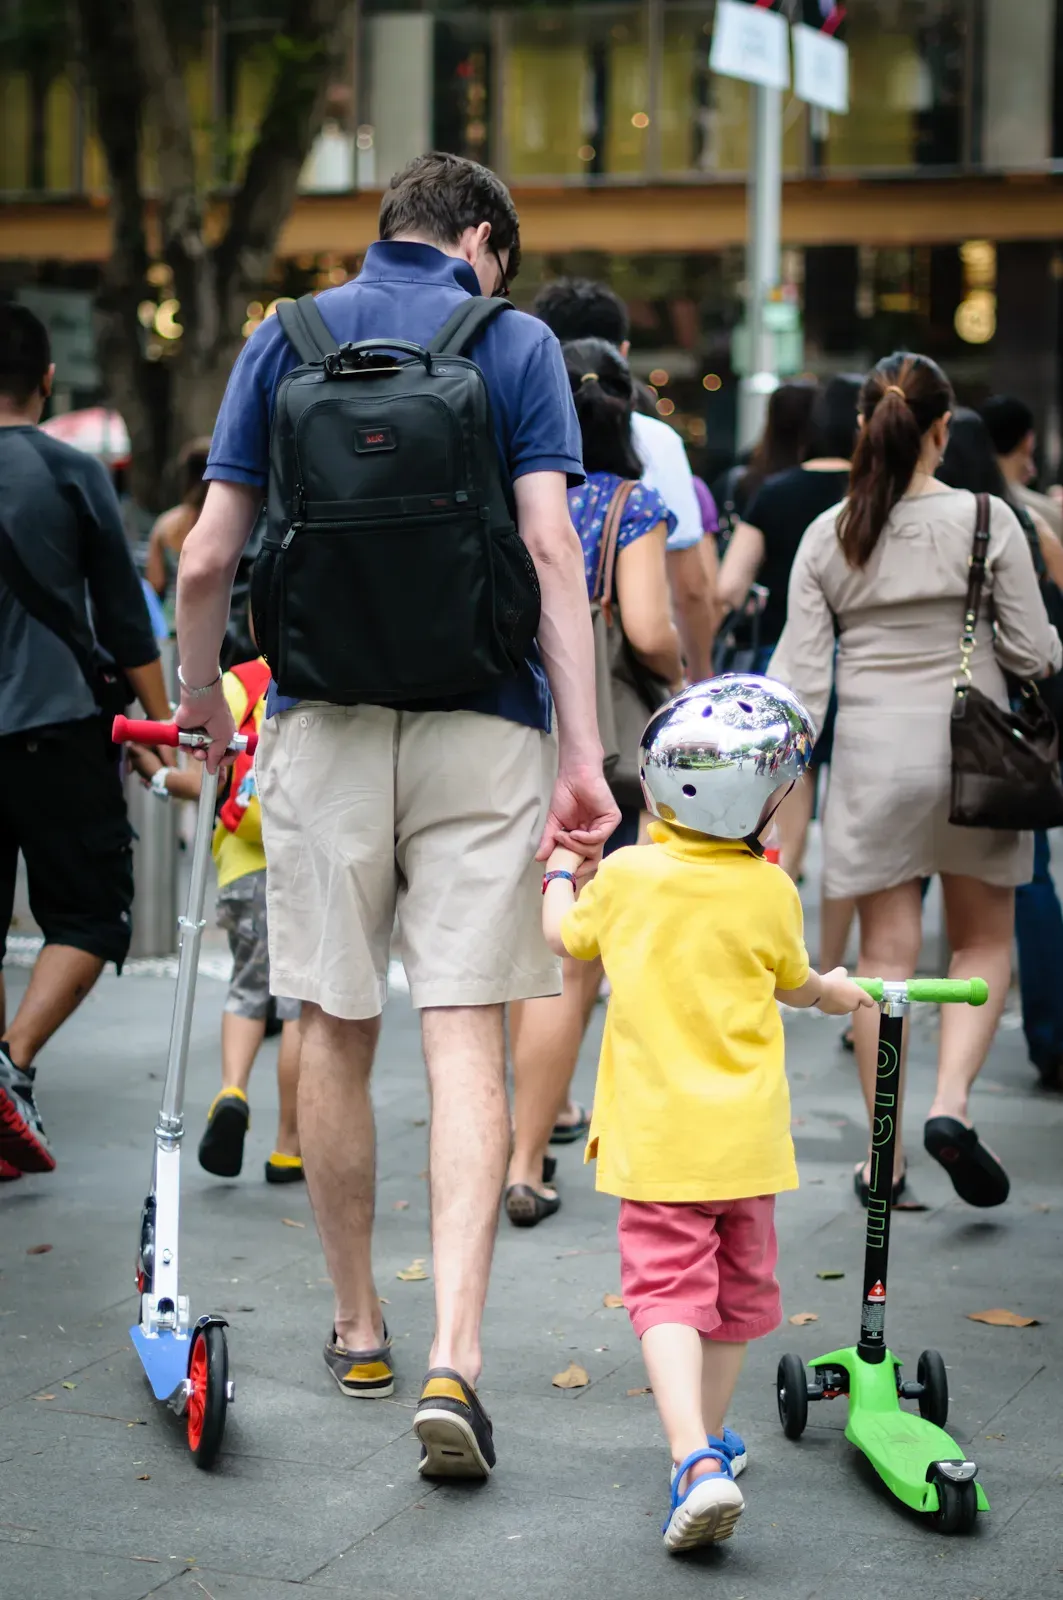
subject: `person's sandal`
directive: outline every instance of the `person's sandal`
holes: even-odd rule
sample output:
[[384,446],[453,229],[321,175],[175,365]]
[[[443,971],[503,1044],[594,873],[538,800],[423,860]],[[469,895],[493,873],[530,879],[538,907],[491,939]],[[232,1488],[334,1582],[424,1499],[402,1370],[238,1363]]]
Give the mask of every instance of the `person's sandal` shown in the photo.
[[[868,1209],[870,1198],[870,1186],[864,1174],[868,1162],[866,1161],[855,1169],[853,1176],[854,1191],[864,1209]],[[891,1194],[891,1206],[896,1206],[906,1190],[907,1164],[905,1169],[892,1185]]]
[[473,1388],[455,1370],[437,1366],[427,1373],[414,1417],[414,1428],[422,1447],[419,1472],[427,1478],[487,1479],[496,1461],[492,1425]]
[[284,1185],[304,1181],[305,1175],[301,1157],[274,1150],[265,1163],[265,1178],[267,1183],[275,1185]]
[[924,1129],[924,1146],[927,1152],[944,1167],[958,1196],[971,1206],[986,1208],[1003,1204],[1010,1194],[1010,1180],[1000,1162],[980,1140],[976,1132],[955,1118],[940,1116],[927,1120]]
[[510,1187],[506,1190],[504,1204],[507,1217],[514,1226],[524,1228],[533,1227],[559,1210],[561,1203],[559,1196],[548,1197],[540,1194],[531,1185],[519,1184]]
[[587,1136],[590,1126],[590,1118],[584,1107],[576,1106],[580,1116],[573,1122],[559,1122],[555,1124],[549,1139],[549,1144],[562,1145],[579,1142]]

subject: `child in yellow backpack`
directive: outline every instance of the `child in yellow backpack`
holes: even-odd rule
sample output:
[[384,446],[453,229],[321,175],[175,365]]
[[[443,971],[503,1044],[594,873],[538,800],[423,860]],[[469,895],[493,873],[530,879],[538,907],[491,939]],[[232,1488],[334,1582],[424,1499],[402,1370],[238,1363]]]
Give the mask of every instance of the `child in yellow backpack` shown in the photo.
[[[236,1177],[242,1169],[244,1140],[251,1120],[247,1092],[251,1070],[265,1035],[270,1002],[266,909],[266,864],[252,758],[242,754],[232,766],[226,798],[220,809],[212,847],[218,878],[218,923],[227,933],[234,966],[222,1020],[222,1086],[211,1105],[198,1153],[201,1167],[218,1177]],[[299,1068],[299,1001],[278,997],[273,1002],[282,1027],[278,1059],[279,1116],[276,1146],[264,1168],[268,1183],[299,1182],[303,1176],[296,1117],[296,1098]],[[263,658],[233,666],[222,678],[226,698],[239,732],[258,732],[263,719],[270,672]],[[136,766],[160,798],[198,799],[201,777],[198,765],[184,771],[164,766],[152,752],[138,752]]]

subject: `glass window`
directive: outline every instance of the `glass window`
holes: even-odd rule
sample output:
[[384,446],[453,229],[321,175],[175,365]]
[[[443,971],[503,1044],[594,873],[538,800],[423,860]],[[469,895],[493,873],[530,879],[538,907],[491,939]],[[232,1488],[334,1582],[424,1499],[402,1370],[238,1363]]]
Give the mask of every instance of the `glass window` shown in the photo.
[[[710,72],[709,55],[713,26],[713,7],[707,4],[670,5],[664,12],[659,95],[661,169],[665,175],[744,175],[748,169],[751,96],[747,83]],[[805,104],[790,95],[784,96],[784,169],[803,172],[806,162],[807,118]]]
[[491,110],[490,99],[492,60],[489,19],[485,15],[471,16],[448,15],[437,19],[434,38],[433,146],[487,164],[491,158]]
[[845,24],[850,56],[850,112],[845,116],[830,116],[825,162],[829,168],[894,168],[956,165],[964,161],[964,110],[968,24],[968,0],[881,0],[873,7],[851,7]]
[[510,14],[502,81],[506,173],[515,180],[609,176],[639,177],[646,174],[649,126],[648,46],[644,7],[587,7]]
[[64,72],[53,75],[15,71],[0,75],[0,190],[69,193],[75,190],[76,91],[69,75]]

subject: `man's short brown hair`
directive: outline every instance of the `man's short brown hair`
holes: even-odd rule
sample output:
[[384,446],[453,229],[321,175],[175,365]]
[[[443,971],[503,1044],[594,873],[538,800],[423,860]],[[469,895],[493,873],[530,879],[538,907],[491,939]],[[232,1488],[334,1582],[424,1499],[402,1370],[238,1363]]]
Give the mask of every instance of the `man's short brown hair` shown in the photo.
[[521,249],[518,215],[506,185],[489,168],[463,157],[443,152],[430,152],[415,159],[392,178],[381,203],[379,229],[382,241],[413,232],[445,245],[457,244],[466,228],[475,228],[485,221],[491,224],[490,246],[495,252],[510,251],[505,276],[511,281],[519,271]]

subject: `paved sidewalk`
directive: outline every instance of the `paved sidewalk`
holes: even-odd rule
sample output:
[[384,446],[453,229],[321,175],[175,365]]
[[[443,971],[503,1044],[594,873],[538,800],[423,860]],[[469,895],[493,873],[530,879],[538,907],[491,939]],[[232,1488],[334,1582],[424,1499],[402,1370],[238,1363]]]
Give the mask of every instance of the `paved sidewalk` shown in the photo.
[[[172,1002],[172,984],[150,976],[104,981],[41,1062],[41,1104],[61,1163],[56,1173],[0,1188],[0,1592],[6,1600],[140,1599],[284,1600],[299,1593],[404,1600],[432,1597],[617,1600],[712,1594],[720,1600],[1017,1600],[1063,1593],[1063,1404],[1058,1377],[1063,1321],[1063,1103],[1037,1092],[1014,1026],[1002,1032],[976,1102],[977,1121],[1015,1177],[1012,1201],[997,1213],[965,1209],[916,1143],[911,1186],[928,1210],[896,1215],[889,1315],[890,1343],[911,1361],[928,1344],[944,1351],[953,1391],[952,1431],[977,1459],[994,1509],[972,1539],[945,1540],[889,1499],[844,1439],[845,1401],[814,1408],[804,1441],[787,1443],[775,1417],[773,1368],[787,1346],[808,1357],[855,1339],[863,1222],[852,1195],[850,1172],[865,1143],[853,1064],[836,1046],[840,1025],[805,1013],[787,1023],[802,1190],[780,1202],[781,1270],[787,1313],[815,1311],[817,1324],[785,1328],[753,1350],[732,1419],[750,1442],[746,1513],[730,1546],[677,1562],[660,1549],[668,1464],[626,1317],[601,1303],[618,1285],[614,1203],[596,1195],[575,1151],[561,1152],[562,1213],[531,1233],[502,1226],[486,1325],[488,1360],[482,1392],[495,1421],[500,1467],[488,1486],[433,1488],[418,1481],[411,1414],[429,1339],[432,1282],[398,1282],[396,1271],[427,1255],[426,1108],[414,1018],[402,996],[389,1005],[377,1082],[380,1135],[379,1281],[395,1336],[400,1379],[394,1401],[361,1404],[340,1397],[320,1361],[331,1304],[305,1192],[266,1188],[261,1175],[272,1132],[271,1060],[259,1063],[246,1173],[234,1184],[212,1181],[195,1166],[195,1142],[216,1081],[216,1040],[223,984],[201,980],[189,1081],[182,1276],[194,1310],[226,1313],[237,1394],[217,1471],[197,1472],[171,1415],[152,1401],[126,1334],[135,1306],[130,1274]],[[916,1135],[930,1097],[934,1021],[928,1012],[916,1022],[909,1122]],[[1024,1330],[976,1325],[965,1313],[1000,1305],[1043,1320]],[[575,1359],[591,1374],[588,1389],[563,1394],[550,1379]],[[600,1013],[581,1065],[581,1094],[590,1095]],[[26,975],[8,972],[14,996]]]

